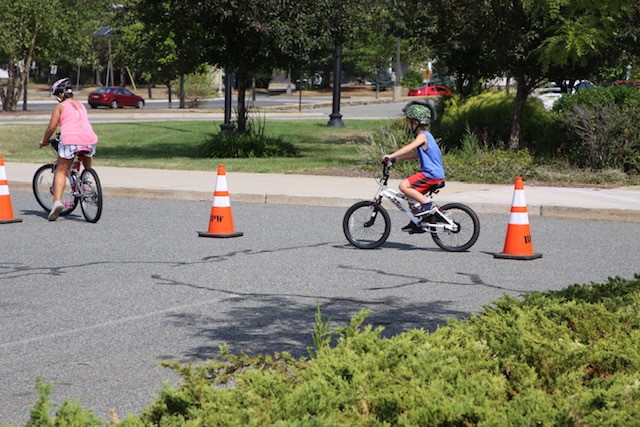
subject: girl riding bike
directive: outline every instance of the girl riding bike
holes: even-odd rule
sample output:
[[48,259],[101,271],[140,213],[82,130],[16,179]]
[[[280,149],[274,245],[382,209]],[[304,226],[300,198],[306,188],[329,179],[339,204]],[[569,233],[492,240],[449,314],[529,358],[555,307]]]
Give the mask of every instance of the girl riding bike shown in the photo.
[[67,176],[76,152],[83,152],[82,161],[85,168],[91,168],[92,158],[95,154],[98,139],[88,119],[86,107],[81,103],[73,100],[73,86],[67,77],[55,82],[51,88],[51,94],[55,96],[59,102],[53,109],[50,120],[42,140],[39,144],[39,148],[45,147],[56,130],[60,125],[61,142],[58,147],[58,155],[57,166],[55,171],[53,191],[54,201],[48,217],[48,221],[55,221],[65,207],[61,200],[66,183]]

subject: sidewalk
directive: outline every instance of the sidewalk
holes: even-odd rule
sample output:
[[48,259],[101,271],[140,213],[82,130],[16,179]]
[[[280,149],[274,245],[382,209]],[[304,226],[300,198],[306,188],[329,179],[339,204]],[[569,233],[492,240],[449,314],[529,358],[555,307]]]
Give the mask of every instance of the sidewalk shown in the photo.
[[[374,178],[343,177],[289,174],[262,174],[227,171],[227,181],[232,201],[244,201],[258,203],[315,205],[320,206],[349,206],[359,200],[367,200],[373,197],[378,185]],[[525,194],[529,216],[577,218],[640,222],[640,186],[608,189],[529,186],[525,181]],[[216,179],[216,172],[143,169],[96,166],[106,196],[169,198],[180,200],[211,200]],[[467,204],[479,213],[509,215],[514,189],[513,185],[472,184],[456,182],[448,182],[437,196],[437,203],[458,202]],[[6,172],[11,190],[31,191],[31,180],[39,164],[5,162]],[[390,187],[397,188],[399,181],[390,180]]]

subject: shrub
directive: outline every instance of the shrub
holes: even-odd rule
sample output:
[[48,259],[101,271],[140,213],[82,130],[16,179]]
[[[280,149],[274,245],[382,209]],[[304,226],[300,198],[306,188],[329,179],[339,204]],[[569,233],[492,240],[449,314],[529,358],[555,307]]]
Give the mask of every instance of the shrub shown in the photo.
[[[537,177],[534,164],[534,158],[527,149],[514,151],[503,148],[492,149],[467,127],[461,145],[455,149],[447,150],[443,147],[443,161],[447,178],[453,181],[499,183],[510,182],[518,175],[528,178]],[[373,168],[378,168],[382,156],[395,151],[408,143],[411,137],[408,133],[403,120],[395,120],[390,125],[382,127],[368,137],[365,144],[357,146],[361,154]],[[397,163],[394,167],[396,175],[404,177],[414,173],[419,169],[418,161],[405,161]]]
[[97,418],[93,412],[89,410],[83,410],[78,402],[72,402],[65,400],[61,406],[56,410],[54,417],[50,413],[50,409],[53,404],[48,400],[53,388],[52,384],[43,382],[38,378],[36,378],[36,390],[39,396],[39,400],[34,405],[31,410],[30,419],[26,426],[31,427],[77,426],[89,427],[106,425],[105,421]]
[[[416,328],[385,339],[383,329],[365,324],[367,309],[356,314],[346,326],[327,330],[327,322],[317,310],[314,342],[319,345],[308,353],[312,356],[297,359],[286,353],[254,356],[231,354],[226,346],[221,346],[218,359],[199,364],[165,363],[181,375],[179,387],[165,385],[156,401],[139,416],[131,415],[117,425],[128,427],[154,425],[170,426],[289,425],[562,425],[601,426],[637,425],[640,409],[640,274],[631,280],[612,278],[601,284],[574,285],[559,291],[530,293],[521,299],[505,296],[469,319],[450,322],[431,333]],[[42,394],[29,425],[53,425],[48,413],[47,393]],[[95,425],[95,419],[88,413],[78,410],[58,425]]]
[[[357,147],[360,153],[365,159],[366,162],[374,168],[379,168],[381,159],[383,155],[392,153],[407,144],[410,140],[411,136],[406,127],[404,119],[397,119],[390,122],[390,124],[380,127],[377,131],[373,132],[365,138],[365,142]],[[396,174],[407,176],[415,171],[417,162],[400,162],[395,165]]]
[[402,79],[402,85],[407,88],[416,88],[422,86],[424,80],[423,75],[419,72],[413,69],[409,69],[404,72]]
[[[491,93],[487,92],[467,99],[456,96],[451,97],[445,104],[443,117],[440,122],[434,125],[434,134],[442,138],[443,144],[448,149],[460,147],[464,134],[468,128],[474,133],[484,145],[490,148],[502,148],[508,140],[510,135],[515,97],[505,93]],[[537,154],[546,154],[553,153],[558,145],[559,129],[552,113],[546,111],[540,101],[530,97],[527,101],[523,112],[520,137],[522,148],[527,148]]]
[[324,338],[311,359],[295,359],[286,354],[253,357],[230,354],[222,347],[219,360],[197,365],[170,364],[183,378],[179,388],[165,386],[159,399],[139,418],[130,420],[125,425],[289,425],[632,425],[640,414],[640,305],[640,275],[633,280],[611,279],[605,284],[575,285],[561,291],[528,294],[521,301],[507,295],[466,321],[452,321],[432,333],[421,330],[409,330],[389,338],[382,337],[382,329],[363,324],[367,311],[357,314],[347,326],[333,331],[335,346],[327,346]]
[[186,103],[189,108],[197,108],[201,102],[203,100],[210,97],[214,92],[211,83],[211,79],[209,75],[205,73],[198,73],[194,74],[191,74],[185,77],[185,81],[184,90]]
[[247,127],[247,132],[242,133],[238,132],[222,133],[211,135],[202,145],[200,150],[203,157],[210,158],[235,158],[294,157],[298,155],[298,150],[293,144],[285,142],[281,138],[267,137],[264,132],[264,121],[250,120]]
[[444,156],[445,169],[448,179],[466,182],[476,182],[499,183],[510,182],[517,176],[522,176],[526,179],[531,179],[537,176],[534,159],[527,148],[514,151],[503,147],[491,149],[484,143],[468,127],[462,138],[462,142],[459,148],[448,151]]
[[637,88],[620,86],[594,88],[580,91],[573,95],[564,95],[553,108],[560,115],[566,136],[566,143],[564,150],[570,162],[580,167],[586,167],[595,169],[616,168],[627,172],[640,173],[640,124],[637,119],[640,114],[640,92]]

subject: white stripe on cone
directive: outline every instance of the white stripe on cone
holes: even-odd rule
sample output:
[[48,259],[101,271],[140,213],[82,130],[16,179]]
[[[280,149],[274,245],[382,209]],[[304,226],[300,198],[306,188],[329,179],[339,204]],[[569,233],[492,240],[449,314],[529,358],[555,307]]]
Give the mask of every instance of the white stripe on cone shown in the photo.
[[230,207],[230,197],[228,196],[215,196],[213,200],[212,206],[215,207]]
[[215,189],[214,191],[220,191],[220,192],[224,191],[228,191],[226,179],[226,175],[221,175],[223,176],[218,176]]
[[512,206],[519,207],[526,207],[525,194],[524,190],[515,190],[514,193],[513,197]]
[[512,212],[511,214],[510,212],[509,224],[520,225],[528,225],[529,223],[528,216],[527,212],[523,213]]

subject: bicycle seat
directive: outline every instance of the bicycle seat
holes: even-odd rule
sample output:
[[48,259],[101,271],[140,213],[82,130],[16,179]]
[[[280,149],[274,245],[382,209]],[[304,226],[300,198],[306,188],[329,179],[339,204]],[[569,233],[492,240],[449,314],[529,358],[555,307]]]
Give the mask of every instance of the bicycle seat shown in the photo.
[[75,154],[79,156],[85,156],[85,154],[90,152],[91,151],[88,147],[86,148],[82,147],[84,148],[80,148],[74,151],[74,155]]
[[429,187],[425,194],[437,193],[437,191],[445,186],[445,182],[444,180],[430,187]]

